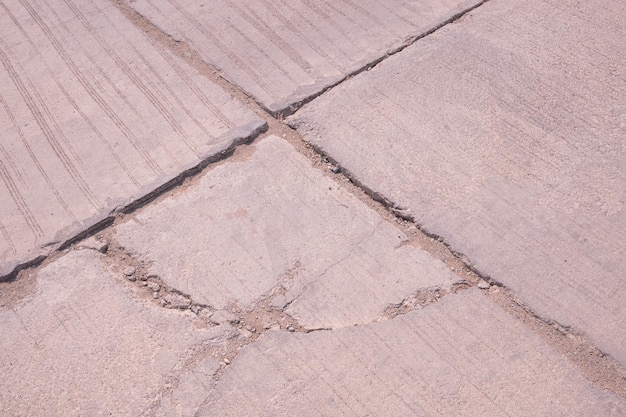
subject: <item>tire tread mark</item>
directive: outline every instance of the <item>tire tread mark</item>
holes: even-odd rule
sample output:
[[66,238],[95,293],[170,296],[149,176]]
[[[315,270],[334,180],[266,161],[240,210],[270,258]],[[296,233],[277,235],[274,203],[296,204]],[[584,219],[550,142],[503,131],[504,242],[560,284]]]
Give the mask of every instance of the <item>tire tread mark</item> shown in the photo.
[[35,242],[42,238],[44,234],[42,229],[23,197],[19,189],[16,185],[14,181],[2,160],[0,160],[0,176],[8,190],[10,195],[35,237]]
[[[91,128],[96,134],[101,141],[105,145],[132,182],[139,188],[140,184],[130,171],[109,142],[78,105],[58,78],[50,69],[46,63],[46,67],[57,85],[73,108],[80,114],[83,119]],[[38,55],[41,55],[39,49],[34,42],[15,17],[6,7],[4,4],[0,4],[4,8],[8,15],[27,41]],[[68,213],[74,217],[64,202],[62,204]],[[11,119],[15,122],[15,118],[10,114]],[[19,130],[19,127],[15,127]],[[7,112],[9,112],[7,107]]]
[[100,140],[104,144],[118,164],[124,172],[137,188],[141,188],[141,184],[115,150],[113,146],[98,128],[84,112],[67,91],[64,86],[60,83],[55,75],[52,76],[56,80],[59,87],[68,101],[76,111],[80,114],[83,119],[89,126]]
[[34,164],[42,177],[55,196],[59,203],[67,213],[71,216],[74,221],[78,220],[60,194],[58,189],[52,182],[28,142],[22,130],[18,125],[14,116],[4,98],[0,94],[0,102],[16,129],[22,143]]
[[342,35],[348,40],[351,39],[347,31],[345,31],[341,24],[336,21],[331,14],[327,12],[315,2],[310,0],[301,0],[304,5],[327,21],[330,22],[333,27]]
[[147,38],[152,45],[174,70],[179,77],[184,80],[195,95],[227,128],[232,129],[235,125],[216,105],[209,100],[196,83],[195,83],[181,66],[176,59],[171,56],[169,52],[164,49],[161,45],[155,43],[149,38]]
[[378,25],[382,28],[388,30],[388,29],[383,22],[379,20],[376,16],[366,9],[360,5],[351,0],[344,0],[346,4],[347,4],[360,13],[368,18],[369,20]]
[[[153,172],[163,176],[164,172],[160,167],[153,159],[126,124],[117,114],[106,101],[92,86],[98,82],[90,82],[78,68],[72,59],[63,48],[51,32],[49,28],[33,10],[36,16],[31,15],[39,25],[46,35],[59,55],[73,74],[90,96],[109,117],[134,148],[143,158],[147,165],[151,168]],[[91,62],[94,67],[99,69],[101,74],[103,73],[98,65],[89,57]],[[107,82],[113,86],[116,85],[105,75]],[[117,93],[124,99],[124,96],[114,87]],[[27,9],[32,10],[29,6],[25,6]],[[23,5],[23,0],[19,0]]]
[[[153,76],[162,86],[172,98],[178,106],[197,127],[207,136],[211,139],[214,139],[214,137],[203,124],[199,122],[186,105],[182,101],[171,87],[166,82],[158,71],[147,61],[143,55],[139,54],[139,52],[133,45],[133,49]],[[198,157],[200,151],[196,145],[190,140],[190,147]]]
[[10,172],[14,173],[17,179],[21,184],[25,184],[26,182],[22,173],[13,160],[11,155],[0,142],[0,153],[5,160],[9,164]]
[[397,1],[396,3],[396,7],[391,7],[385,2],[378,2],[379,6],[383,8],[387,11],[393,16],[399,20],[410,26],[414,28],[418,26],[417,23],[413,22],[405,17],[399,14],[394,10],[398,9],[396,8],[403,7],[412,13],[412,9],[411,11],[408,7],[405,7],[404,2],[400,2],[400,3],[399,7],[398,6]]
[[15,244],[13,240],[9,234],[4,224],[0,221],[0,233],[2,234],[9,246],[13,255],[17,254],[17,250]]
[[260,78],[258,74],[225,45],[220,41],[218,37],[208,30],[192,15],[185,11],[183,7],[174,0],[168,0],[168,2],[182,14],[192,25],[192,26],[206,37],[233,62],[253,79],[260,88],[273,99],[275,100],[280,99],[267,84]]
[[[334,38],[323,30],[318,25],[307,18],[307,14],[296,8],[289,2],[284,2],[280,5],[295,14],[299,14],[302,20],[309,26],[309,30],[313,30],[332,44],[340,53],[344,57],[349,57],[350,53],[337,43]],[[324,20],[328,21],[331,27],[335,28],[342,35],[348,40],[350,41],[349,37],[344,33],[343,29],[339,27],[333,18],[322,10],[318,10],[316,5],[310,6],[303,1],[304,6],[310,9]]]
[[[265,24],[254,10],[249,9],[249,13],[241,7],[231,0],[225,0],[225,2],[249,23],[267,38],[304,71],[315,79],[321,79],[321,74],[318,73],[317,70],[277,33],[272,28]],[[285,23],[280,14],[273,8],[264,2],[262,2],[281,22]],[[293,32],[292,26],[289,22],[286,27]],[[279,70],[282,67],[278,66]]]
[[[15,70],[10,60],[4,52],[4,50],[11,52],[4,41],[0,37],[0,60],[8,72],[10,77],[22,96],[26,104],[53,150],[73,180],[89,201],[96,208],[100,209],[100,204],[97,199],[76,168],[57,139],[54,130],[47,121],[46,117],[51,121],[56,131],[62,135],[42,98],[36,93],[35,88],[29,78],[25,77],[28,87],[24,85],[19,73],[26,73],[23,70],[19,72]],[[35,96],[36,101],[30,93],[28,86]]]
[[288,19],[269,1],[265,0],[260,0],[274,15],[279,20],[290,30],[300,38],[307,45],[319,55],[323,58],[340,73],[342,72],[340,65],[321,48],[319,47],[313,42],[294,24]]
[[355,20],[351,17],[345,12],[336,7],[332,2],[328,2],[324,0],[322,0],[322,3],[331,10],[338,15],[340,15],[349,22],[354,25],[359,26],[364,30],[368,30],[369,28],[363,25],[363,23]]
[[[133,70],[111,47],[101,36],[76,5],[70,0],[64,0],[64,2],[70,9],[89,33],[98,43],[107,54],[113,59],[116,64],[144,95],[153,106],[159,112],[174,131],[178,134],[189,149],[197,156],[199,154],[196,147],[182,127],[165,107],[159,97],[158,89],[151,87],[151,82],[147,80],[145,84]],[[144,61],[143,55],[139,53]],[[165,102],[166,98],[162,96]]]
[[258,52],[268,61],[287,79],[294,84],[296,84],[295,80],[291,74],[283,68],[281,66],[268,52],[261,47],[256,44],[251,38],[236,25],[228,21],[228,25],[231,30],[235,32],[243,39],[251,45],[253,45]]

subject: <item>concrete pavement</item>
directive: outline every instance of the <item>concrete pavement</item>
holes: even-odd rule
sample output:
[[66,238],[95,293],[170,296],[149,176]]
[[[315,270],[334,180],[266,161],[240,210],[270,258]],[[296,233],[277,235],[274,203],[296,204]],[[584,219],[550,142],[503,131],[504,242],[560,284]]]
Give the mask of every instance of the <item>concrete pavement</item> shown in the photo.
[[245,138],[257,133],[264,123],[231,97],[133,26],[111,3],[55,1],[33,5],[28,2],[10,1],[0,4],[0,50],[2,62],[0,81],[0,122],[3,126],[0,140],[2,203],[0,207],[0,275],[8,274],[21,263],[50,252],[50,248],[101,221],[114,211],[148,194],[176,176]]
[[626,272],[626,210],[626,100],[626,83],[623,76],[626,60],[622,47],[626,32],[622,24],[610,24],[626,14],[623,4],[530,1],[518,4],[494,1],[417,43],[362,76],[354,78],[303,109],[289,121],[308,139],[352,174],[356,180],[394,203],[431,233],[442,236],[453,249],[467,256],[481,272],[508,286],[539,314],[586,332],[600,348],[626,364],[626,289],[621,285]]
[[626,416],[626,314],[623,291],[626,177],[624,101],[624,7],[618,2],[531,1],[523,3],[446,0],[408,1],[189,2],[182,0],[93,1],[47,0],[37,3],[0,0],[0,118],[0,277],[0,355],[0,414],[4,416],[289,416],[541,415]]
[[449,21],[460,14],[483,2],[479,0],[431,0],[419,2],[393,0],[384,2],[368,1],[349,1],[335,2],[302,0],[278,3],[262,0],[247,1],[235,0],[217,3],[182,0],[140,0],[128,3],[131,7],[177,41],[188,42],[206,62],[216,67],[224,76],[253,96],[257,101],[274,114],[290,114],[299,104],[374,62]]

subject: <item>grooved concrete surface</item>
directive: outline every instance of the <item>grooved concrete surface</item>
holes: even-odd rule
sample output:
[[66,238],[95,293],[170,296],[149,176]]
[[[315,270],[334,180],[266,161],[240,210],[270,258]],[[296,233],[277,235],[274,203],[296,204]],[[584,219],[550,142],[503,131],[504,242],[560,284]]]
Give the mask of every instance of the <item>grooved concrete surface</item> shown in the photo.
[[[38,272],[36,292],[24,303],[12,310],[0,311],[0,326],[4,335],[0,340],[0,373],[0,414],[7,417],[28,416],[138,416],[147,414],[156,398],[164,397],[169,404],[176,392],[169,396],[165,386],[181,387],[178,376],[190,371],[184,366],[197,347],[220,343],[233,330],[228,326],[209,328],[198,324],[199,320],[191,313],[166,310],[140,299],[104,262],[101,254],[91,249],[73,252]],[[196,373],[216,371],[207,361],[199,363]],[[211,386],[211,374],[204,378],[205,385]],[[203,392],[201,384],[195,392]]]
[[139,0],[130,2],[130,6],[176,40],[188,42],[205,61],[217,67],[225,77],[244,89],[266,108],[273,112],[289,111],[290,106],[338,82],[346,76],[399,47],[407,40],[428,32],[465,10],[481,3],[481,0],[429,0],[425,1],[395,0],[379,1],[369,0],[329,1],[308,0],[286,1],[258,0],[231,0],[218,2],[182,0]]
[[508,286],[539,314],[585,332],[602,349],[626,364],[626,292],[623,281],[626,271],[626,86],[624,70],[626,66],[626,2],[534,0],[522,2],[492,1],[453,24],[447,26],[380,64],[373,70],[355,77],[301,109],[290,121],[310,141],[352,173],[365,186],[385,196],[414,217],[426,230],[444,237],[453,249],[466,255],[483,272]]
[[197,413],[197,417],[222,416],[407,416],[558,416],[625,415],[626,401],[590,385],[576,368],[566,363],[537,337],[493,304],[474,288],[460,295],[450,295],[438,303],[386,322],[332,331],[323,331],[306,334],[294,334],[270,331],[254,344],[244,349]]
[[117,207],[143,195],[207,157],[218,153],[234,142],[250,135],[264,123],[230,96],[139,31],[111,3],[98,1],[52,0],[42,2],[11,0],[0,2],[0,277],[11,272],[16,265],[47,251],[47,247],[85,229]]
[[281,138],[269,136],[246,151],[251,154],[246,161],[226,163],[212,170],[183,195],[166,199],[143,210],[132,219],[116,228],[116,241],[126,250],[152,263],[150,273],[157,275],[168,285],[188,295],[196,302],[221,310],[232,305],[249,306],[262,297],[270,297],[277,308],[285,307],[306,329],[339,327],[370,322],[382,316],[387,306],[400,303],[407,295],[420,289],[433,288],[447,289],[459,279],[441,262],[411,244],[404,244],[408,239],[404,233],[312,167],[309,161]]
[[[190,2],[183,0],[0,0],[0,277],[21,260],[51,252],[41,265],[19,272],[12,281],[0,281],[0,417],[45,416],[374,416],[626,416],[626,365],[626,359],[625,254],[626,141],[626,35],[624,2],[558,0],[490,1],[306,105],[290,122],[322,152],[308,150],[296,134],[248,99],[241,103],[210,81],[227,84],[197,59],[200,55],[237,84],[227,90],[246,89],[271,110],[285,109],[384,54],[480,1],[331,0]],[[60,251],[57,243],[175,176],[236,143],[237,150],[186,181],[131,212],[115,215],[114,224]],[[443,243],[420,233],[410,222],[398,221],[345,179],[327,158],[431,231],[446,238]],[[502,288],[481,280],[446,248],[448,243],[484,272],[510,288]],[[237,143],[267,125],[253,114],[264,114],[271,133],[246,146]],[[176,46],[160,29],[189,44]]]

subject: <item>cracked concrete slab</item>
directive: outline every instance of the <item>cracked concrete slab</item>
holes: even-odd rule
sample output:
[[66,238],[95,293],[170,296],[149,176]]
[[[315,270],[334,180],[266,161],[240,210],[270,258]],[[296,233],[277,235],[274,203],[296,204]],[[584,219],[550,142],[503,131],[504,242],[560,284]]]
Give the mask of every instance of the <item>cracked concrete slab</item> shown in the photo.
[[230,0],[221,2],[200,2],[188,0],[135,0],[127,4],[178,42],[186,42],[199,53],[203,60],[219,69],[225,78],[240,86],[271,112],[291,112],[290,107],[338,82],[347,76],[444,23],[460,13],[483,2],[479,0],[430,0],[418,2],[405,0],[371,1],[307,1]]
[[401,207],[429,232],[444,237],[453,249],[466,255],[481,272],[508,286],[538,314],[586,332],[597,346],[626,365],[626,291],[622,281],[626,270],[626,170],[626,84],[623,71],[626,66],[626,32],[623,21],[626,16],[626,2],[554,0],[534,0],[522,2],[491,2],[425,38],[366,73],[349,80],[303,108],[288,121],[313,144],[336,161],[352,178]]
[[[77,250],[68,254],[38,271],[36,292],[11,310],[0,310],[0,325],[4,335],[0,340],[0,414],[4,416],[140,416],[161,400],[160,394],[165,385],[175,388],[164,405],[175,402],[186,385],[189,371],[185,366],[197,348],[217,344],[233,330],[228,326],[207,328],[191,313],[162,309],[150,301],[142,300],[127,286],[122,285],[104,261],[104,255],[94,250]],[[193,372],[205,378],[211,368],[207,361],[193,367]],[[194,396],[185,399],[189,404]]]
[[438,303],[389,321],[344,329],[309,333],[266,332],[255,344],[244,347],[195,416],[201,417],[218,416],[419,416],[442,415],[467,416],[556,416],[625,415],[626,400],[590,384],[580,371],[520,323],[503,312],[476,288],[444,298]]
[[9,0],[0,4],[0,277],[10,274],[17,265],[49,252],[50,247],[95,224],[113,210],[147,194],[178,175],[257,131],[265,123],[233,98],[140,31],[109,2],[64,0],[31,1]]
[[316,169],[286,141],[271,135],[244,150],[245,157],[232,160],[211,170],[196,183],[183,191],[140,210],[128,221],[116,226],[114,237],[120,247],[149,264],[147,273],[158,275],[165,284],[191,297],[194,303],[220,310],[234,305],[246,309],[263,297],[278,309],[285,309],[306,329],[338,327],[370,322],[380,317],[390,304],[400,303],[406,295],[422,288],[438,287],[447,288],[459,280],[443,263],[422,250],[406,242],[409,238],[396,226],[386,221],[377,213]]

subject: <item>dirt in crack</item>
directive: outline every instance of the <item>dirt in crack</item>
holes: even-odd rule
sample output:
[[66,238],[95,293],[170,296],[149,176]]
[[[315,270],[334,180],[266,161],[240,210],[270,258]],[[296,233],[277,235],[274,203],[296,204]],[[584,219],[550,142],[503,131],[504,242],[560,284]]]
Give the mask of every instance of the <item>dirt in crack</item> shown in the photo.
[[392,319],[398,316],[406,314],[421,307],[425,307],[429,305],[437,302],[448,295],[453,294],[473,286],[470,281],[461,281],[454,284],[449,288],[437,287],[420,289],[411,294],[406,297],[399,303],[388,306],[382,316],[388,319]]
[[484,289],[484,293],[504,310],[521,322],[537,334],[553,348],[566,357],[579,368],[592,383],[602,388],[610,391],[626,400],[626,369],[616,360],[598,349],[586,335],[576,329],[562,325],[554,320],[543,318],[534,312],[516,297],[512,291],[501,285],[493,285]]
[[150,272],[151,263],[140,256],[128,251],[117,243],[111,233],[94,237],[107,249],[103,251],[111,268],[121,281],[132,287],[139,297],[150,301],[163,308],[178,310],[189,310],[208,327],[232,326],[233,332],[226,343],[217,343],[213,346],[208,345],[193,355],[196,359],[211,357],[220,362],[220,369],[216,372],[215,379],[219,379],[227,367],[243,347],[255,341],[266,331],[271,329],[292,332],[308,332],[291,316],[284,311],[287,304],[283,303],[285,294],[291,285],[300,268],[298,261],[282,275],[278,279],[274,287],[261,296],[251,305],[241,305],[234,301],[221,310],[209,305],[197,302],[193,297],[165,284],[159,276]]

